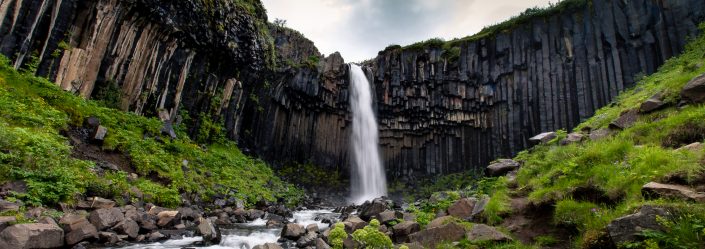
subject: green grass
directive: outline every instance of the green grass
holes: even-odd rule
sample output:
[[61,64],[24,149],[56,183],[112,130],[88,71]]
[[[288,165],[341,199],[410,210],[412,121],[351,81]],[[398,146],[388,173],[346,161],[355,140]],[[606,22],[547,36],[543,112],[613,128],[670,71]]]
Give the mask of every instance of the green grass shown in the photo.
[[[147,118],[102,107],[97,102],[85,100],[63,91],[45,79],[17,72],[9,66],[7,58],[1,58],[0,63],[0,181],[22,180],[28,183],[28,193],[16,195],[33,205],[54,205],[59,202],[71,202],[85,193],[99,194],[107,198],[121,197],[133,187],[138,188],[145,195],[145,200],[172,207],[181,204],[181,193],[193,193],[207,201],[217,194],[239,198],[250,204],[262,199],[270,201],[282,200],[294,205],[302,195],[302,191],[280,180],[263,161],[243,155],[233,142],[222,140],[204,147],[192,141],[178,126],[179,138],[174,140],[156,138],[153,134],[159,134],[161,123],[157,119]],[[97,176],[94,162],[75,159],[70,156],[72,149],[67,140],[60,132],[72,126],[80,126],[85,118],[91,116],[100,118],[102,125],[108,128],[108,134],[103,145],[103,150],[116,151],[128,155],[131,165],[140,176],[137,180],[129,181],[126,174],[114,173]],[[182,168],[182,160],[188,160],[188,168]],[[163,180],[155,182],[155,177]]]

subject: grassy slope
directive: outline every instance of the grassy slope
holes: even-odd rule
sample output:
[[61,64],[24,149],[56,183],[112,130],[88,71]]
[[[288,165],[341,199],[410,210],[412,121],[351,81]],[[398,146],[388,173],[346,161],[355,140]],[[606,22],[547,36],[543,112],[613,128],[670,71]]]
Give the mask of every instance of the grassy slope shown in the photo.
[[[567,133],[561,130],[558,138],[546,145],[541,145],[520,153],[515,159],[524,163],[517,176],[517,188],[510,188],[504,177],[483,179],[467,183],[462,187],[453,186],[450,193],[435,193],[437,201],[424,202],[418,207],[413,207],[421,224],[434,217],[437,210],[447,208],[460,194],[469,196],[486,195],[492,199],[484,216],[488,224],[499,224],[510,212],[508,203],[511,196],[526,196],[533,204],[553,206],[553,225],[576,230],[573,247],[584,248],[595,244],[605,233],[606,225],[615,218],[632,213],[645,204],[655,204],[671,207],[678,214],[674,220],[661,221],[669,229],[664,233],[645,232],[647,241],[630,244],[628,248],[659,248],[697,248],[705,243],[705,205],[673,200],[645,200],[640,192],[641,186],[650,181],[664,181],[673,176],[678,176],[691,185],[702,184],[705,161],[705,151],[675,150],[681,146],[693,142],[702,142],[705,135],[705,105],[694,105],[678,108],[680,90],[689,80],[705,72],[705,35],[693,40],[682,55],[666,62],[658,72],[641,80],[634,88],[624,92],[610,105],[599,110],[593,117],[577,127],[576,131],[586,127],[594,129],[605,128],[624,111],[638,108],[644,101],[658,93],[662,93],[669,107],[640,117],[635,125],[606,139],[559,147],[558,143]],[[582,198],[574,193],[581,189],[587,189],[598,194],[600,198]],[[537,241],[537,245],[528,246],[519,244],[492,245],[488,247],[519,248],[536,246],[541,243]],[[549,237],[539,239],[547,241],[553,240]]]
[[[61,202],[71,202],[85,193],[96,194],[105,197],[126,197],[134,199],[137,191],[131,190],[132,186],[144,193],[145,201],[167,206],[178,206],[181,202],[180,193],[195,193],[207,201],[217,194],[239,198],[251,204],[262,198],[271,201],[282,198],[293,203],[301,196],[301,191],[281,181],[263,161],[244,156],[231,141],[202,147],[190,140],[183,132],[179,132],[179,139],[162,141],[153,137],[143,138],[143,134],[159,134],[161,123],[156,120],[101,107],[95,101],[87,101],[63,91],[47,80],[14,71],[6,59],[2,58],[0,62],[0,181],[23,180],[27,182],[29,189],[27,194],[19,194],[15,197],[34,205],[51,205]],[[139,179],[130,181],[125,172],[108,172],[101,176],[95,174],[94,162],[78,160],[71,157],[71,147],[66,139],[59,132],[73,126],[80,126],[84,119],[96,115],[109,130],[102,149],[116,150],[129,156],[133,168],[140,175]],[[153,181],[145,176],[155,174],[171,183],[164,185]],[[182,160],[189,160],[187,171],[182,168]]]

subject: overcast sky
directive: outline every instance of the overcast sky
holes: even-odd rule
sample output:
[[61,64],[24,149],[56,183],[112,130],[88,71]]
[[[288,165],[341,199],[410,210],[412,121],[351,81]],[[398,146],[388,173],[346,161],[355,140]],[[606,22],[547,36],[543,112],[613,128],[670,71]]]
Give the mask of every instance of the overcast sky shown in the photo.
[[549,2],[554,2],[558,0],[263,0],[270,22],[277,18],[286,20],[288,27],[298,30],[315,43],[319,50],[326,56],[338,50],[347,62],[357,62],[375,57],[379,51],[391,44],[405,45],[435,37],[449,39],[467,36],[478,32],[485,26],[500,22],[520,13],[527,8],[537,6],[547,6]]

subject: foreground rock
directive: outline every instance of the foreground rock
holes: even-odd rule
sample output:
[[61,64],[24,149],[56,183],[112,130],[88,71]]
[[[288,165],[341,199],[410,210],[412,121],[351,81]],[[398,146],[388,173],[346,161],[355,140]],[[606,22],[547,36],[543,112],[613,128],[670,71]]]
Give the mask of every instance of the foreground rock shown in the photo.
[[290,223],[285,225],[281,233],[281,237],[283,237],[287,239],[296,240],[305,234],[305,228],[301,225],[293,223]]
[[281,246],[275,243],[265,243],[267,244],[259,245],[258,245],[252,248],[253,249],[284,249]]
[[560,141],[560,145],[566,145],[575,143],[579,143],[583,141],[584,139],[584,135],[579,133],[570,133],[564,139]]
[[506,242],[514,240],[507,235],[499,231],[495,228],[484,224],[475,224],[472,228],[467,234],[467,239],[471,241],[483,241],[502,242]]
[[465,235],[465,231],[463,227],[453,222],[447,224],[432,228],[417,232],[410,235],[410,241],[424,245],[425,247],[434,248],[439,244],[443,242],[448,242],[457,241],[463,239]]
[[649,182],[642,187],[642,192],[645,196],[650,197],[656,197],[685,200],[697,202],[705,202],[705,193],[701,193],[697,192],[693,189],[686,186],[679,185],[665,184],[653,182]]
[[364,220],[368,221],[372,218],[383,212],[388,208],[387,203],[384,199],[380,198],[376,198],[371,202],[367,202],[361,206],[360,217]]
[[615,120],[611,123],[609,124],[609,128],[615,130],[622,130],[631,127],[637,120],[639,116],[638,115],[638,111],[636,110],[629,110],[620,114],[620,117]]
[[88,221],[84,216],[76,214],[66,214],[60,219],[59,223],[64,229],[66,233],[65,241],[67,245],[74,245],[82,241],[86,240],[90,240],[98,238],[98,231],[95,226]]
[[507,173],[519,168],[520,164],[517,162],[513,160],[509,159],[500,159],[498,160],[487,167],[486,170],[487,175],[491,177],[496,177],[506,175]]
[[403,222],[398,224],[394,226],[393,227],[392,229],[394,237],[393,238],[395,242],[400,243],[406,242],[410,242],[409,238],[409,234],[410,235],[417,232],[421,230],[421,226],[417,223],[412,221],[405,221]]
[[457,201],[448,208],[448,214],[455,217],[462,219],[466,219],[471,218],[477,200],[473,198],[461,198],[461,199]]
[[557,136],[555,132],[545,132],[532,137],[528,140],[534,143],[544,144],[549,142],[555,138]]
[[634,241],[640,235],[642,231],[649,230],[662,230],[663,228],[656,219],[658,216],[663,217],[668,217],[669,215],[665,209],[651,206],[643,206],[639,212],[613,220],[607,227],[608,233],[612,241],[616,246],[630,241]]
[[61,228],[53,224],[33,223],[31,224],[19,224],[11,226],[3,230],[0,234],[0,248],[25,249],[29,249],[58,248],[64,246],[64,232]]
[[705,74],[701,75],[696,77],[686,84],[683,88],[681,92],[681,97],[686,101],[693,103],[705,103]]
[[124,215],[119,208],[108,208],[104,209],[98,209],[91,212],[89,217],[90,223],[94,225],[99,231],[112,227],[120,222],[124,220]]
[[654,111],[658,110],[664,107],[666,105],[665,104],[662,100],[662,94],[658,94],[656,95],[651,97],[641,104],[639,110],[640,113],[650,113]]
[[209,244],[217,244],[220,242],[221,238],[221,234],[219,230],[214,226],[210,220],[201,217],[198,221],[197,232],[197,234],[202,236],[203,238],[204,243]]

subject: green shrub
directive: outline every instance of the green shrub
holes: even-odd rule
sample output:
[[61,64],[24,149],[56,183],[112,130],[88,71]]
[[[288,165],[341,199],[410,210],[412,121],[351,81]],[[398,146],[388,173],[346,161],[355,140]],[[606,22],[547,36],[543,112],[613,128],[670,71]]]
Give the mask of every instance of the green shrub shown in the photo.
[[353,239],[359,243],[363,248],[376,249],[384,249],[393,248],[393,244],[390,238],[385,234],[379,231],[380,224],[378,220],[372,219],[370,222],[370,224],[361,229],[354,231],[352,235]]
[[338,222],[331,231],[329,236],[329,240],[331,244],[331,246],[335,249],[342,249],[344,240],[348,237],[348,234],[346,233],[344,224],[342,222]]

